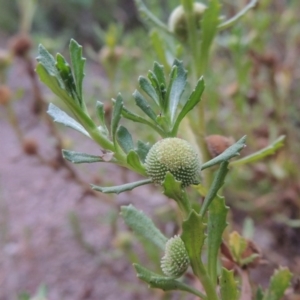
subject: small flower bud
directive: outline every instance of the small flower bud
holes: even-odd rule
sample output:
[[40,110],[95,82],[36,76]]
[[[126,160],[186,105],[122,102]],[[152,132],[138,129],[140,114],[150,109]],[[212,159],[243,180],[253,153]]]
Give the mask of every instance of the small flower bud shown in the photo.
[[177,138],[166,138],[154,144],[147,154],[145,162],[147,173],[154,183],[162,184],[168,171],[174,176],[176,180],[181,181],[183,187],[193,184],[200,184],[200,175],[201,167],[199,158],[197,153],[187,141]]
[[[169,18],[168,24],[169,28],[169,30],[175,34],[181,41],[186,41],[188,38],[188,33],[187,22],[184,9],[182,5],[181,5],[174,9]],[[204,4],[197,2],[195,2],[193,6],[193,12],[195,17],[196,27],[198,30],[200,27],[200,21],[206,8],[207,8]]]
[[10,41],[10,48],[12,52],[15,56],[24,57],[25,57],[32,47],[32,41],[30,37],[28,35],[24,34],[20,34],[13,37]]
[[184,243],[180,237],[178,236],[174,236],[174,237],[168,240],[165,247],[165,255],[162,257],[161,262],[161,268],[164,274],[169,277],[176,278],[182,276],[187,269],[190,263],[190,261]]
[[0,88],[0,105],[7,105],[11,99],[12,98],[12,94],[10,88],[5,85],[1,85]]

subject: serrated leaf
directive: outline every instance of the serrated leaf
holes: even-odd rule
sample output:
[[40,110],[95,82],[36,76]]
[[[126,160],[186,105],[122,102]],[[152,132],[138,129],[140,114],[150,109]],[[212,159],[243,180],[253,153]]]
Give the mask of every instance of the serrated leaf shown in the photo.
[[115,146],[116,144],[116,133],[120,119],[121,119],[121,115],[123,107],[123,100],[120,94],[118,94],[117,98],[114,104],[112,115],[111,126],[111,133]]
[[229,208],[225,205],[225,201],[224,197],[219,197],[221,196],[216,195],[215,199],[211,203],[208,211],[207,238],[208,260],[208,273],[213,283],[217,283],[217,266],[219,249],[222,241],[222,236],[225,229],[227,225],[226,219]]
[[89,137],[90,137],[89,133],[86,131],[84,127],[66,113],[56,106],[54,104],[50,103],[48,108],[47,113],[53,118],[54,122],[60,123],[66,126],[74,129]]
[[285,290],[289,287],[292,276],[292,274],[289,270],[288,268],[280,268],[276,270],[271,278],[269,287],[267,291],[265,293],[263,300],[281,300],[284,294]]
[[116,133],[117,135],[117,140],[119,144],[125,153],[127,154],[132,150],[134,149],[134,146],[131,134],[129,132],[123,125],[119,126]]
[[80,100],[81,106],[83,101],[82,91],[82,87],[83,79],[85,75],[84,70],[86,59],[82,57],[82,46],[77,43],[74,39],[71,39],[69,47],[70,54],[72,65],[74,72],[74,76],[76,83],[76,89],[78,97]]
[[134,268],[135,268],[137,273],[137,277],[142,280],[149,284],[149,287],[153,288],[157,288],[161,289],[165,291],[179,290],[189,292],[201,298],[199,299],[206,299],[206,296],[199,291],[185,284],[180,281],[160,275],[153,272],[138,264],[133,264]]
[[203,217],[214,199],[217,195],[218,190],[223,186],[225,178],[227,174],[228,170],[228,162],[224,161],[220,166],[218,171],[214,178],[213,182],[210,188],[209,189],[207,194],[201,207],[200,214]]
[[197,271],[202,263],[201,260],[201,254],[205,239],[205,231],[206,227],[203,222],[203,218],[193,210],[192,211],[187,220],[184,221],[182,225],[183,231],[181,237],[184,242],[186,249],[188,253],[193,271],[197,274]]
[[177,203],[182,212],[184,212],[187,216],[191,210],[191,206],[185,190],[182,188],[182,184],[181,182],[176,180],[173,175],[169,172],[167,172],[164,180],[162,184],[164,190],[163,191],[164,195],[165,195],[170,198],[175,200]]
[[127,163],[136,170],[136,171],[145,176],[146,175],[146,171],[144,166],[140,161],[138,154],[133,150],[130,150],[127,156]]
[[143,96],[141,96],[143,95],[136,90],[135,91],[133,94],[133,96],[135,100],[137,106],[151,119],[156,122],[156,116],[157,116],[150,106],[147,101]]
[[201,166],[201,170],[203,170],[210,167],[225,161],[227,161],[236,156],[240,155],[240,151],[246,146],[245,144],[246,136],[244,136],[234,144],[226,149],[226,150],[219,155],[213,159],[205,163]]
[[255,162],[264,158],[267,156],[275,154],[275,152],[279,149],[284,146],[285,135],[282,135],[271,144],[264,148],[243,158],[230,163],[230,166],[234,166],[246,164]]
[[138,80],[140,86],[143,91],[153,100],[155,104],[159,107],[159,96],[154,88],[151,84],[145,77],[141,76],[140,76]]
[[187,101],[184,105],[179,114],[177,117],[172,130],[173,133],[176,134],[178,130],[180,123],[190,110],[191,111],[201,100],[201,96],[204,90],[205,85],[203,77],[201,77],[198,81],[196,86]]
[[187,71],[184,69],[183,64],[181,61],[175,60],[171,74],[170,82],[168,87],[167,94],[168,111],[170,115],[170,119],[172,124],[174,123],[177,109],[180,101],[181,96],[184,91],[186,85],[187,75]]
[[224,300],[237,300],[238,298],[238,289],[237,282],[235,281],[233,269],[232,271],[230,271],[224,268],[222,268],[222,274],[220,278],[220,287],[221,299]]
[[91,186],[93,190],[99,191],[103,193],[112,193],[119,194],[123,192],[131,190],[139,186],[145,185],[151,183],[151,180],[149,179],[145,179],[147,180],[143,180],[126,184],[118,186],[107,187],[103,187],[95,185],[92,184]]
[[155,225],[152,220],[141,211],[138,210],[131,204],[127,206],[121,206],[121,213],[120,213],[124,220],[127,226],[133,230],[135,234],[136,234],[151,242],[154,245],[163,250],[165,249],[165,245],[168,239],[161,232]]
[[85,153],[73,151],[71,151],[63,149],[62,152],[63,158],[75,164],[86,163],[105,162],[109,162],[113,157],[113,153],[105,153],[101,152],[100,154],[96,156]]

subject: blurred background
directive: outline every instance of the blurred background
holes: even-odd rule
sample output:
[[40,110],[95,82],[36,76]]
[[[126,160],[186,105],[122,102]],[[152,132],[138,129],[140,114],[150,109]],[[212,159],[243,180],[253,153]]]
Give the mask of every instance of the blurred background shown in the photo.
[[[60,103],[55,96],[39,82],[34,72],[38,45],[42,43],[53,55],[59,52],[68,57],[68,42],[72,37],[82,45],[87,64],[84,91],[86,101],[92,116],[96,100],[103,101],[108,117],[111,110],[111,99],[121,92],[128,106],[133,105],[132,93],[138,86],[138,75],[145,75],[159,57],[149,37],[150,28],[141,18],[133,0],[51,0],[0,0],[0,250],[0,300],[29,299],[34,295],[49,300],[116,299],[122,295],[122,299],[193,299],[181,293],[168,294],[150,290],[136,278],[131,262],[154,260],[158,263],[152,269],[159,268],[159,255],[145,244],[143,248],[119,218],[119,206],[132,203],[151,216],[164,233],[170,237],[178,232],[176,221],[177,216],[172,203],[165,198],[157,187],[147,186],[116,196],[109,196],[91,192],[89,183],[107,185],[127,183],[139,177],[120,167],[102,165],[71,165],[60,157],[62,148],[97,154],[98,147],[77,133],[54,124],[46,113],[48,102]],[[300,59],[300,5],[298,0],[260,0],[258,5],[244,17],[231,29],[218,34],[214,42],[206,78],[207,85],[204,97],[208,135],[221,135],[235,141],[247,133],[247,148],[242,152],[243,156],[265,148],[284,135],[284,147],[260,161],[232,168],[225,189],[226,202],[232,209],[228,231],[236,230],[253,241],[263,254],[263,262],[251,271],[252,284],[266,286],[270,275],[278,265],[288,266],[295,275],[289,299],[299,299],[300,251],[300,155]],[[161,20],[166,23],[171,12],[181,1],[144,0],[147,7]],[[222,5],[222,16],[227,19],[242,9],[248,1],[223,0]],[[179,49],[176,41],[162,37],[171,59],[177,57],[185,62],[190,59],[185,51]],[[135,135],[153,143],[159,138],[152,133],[131,125]]]

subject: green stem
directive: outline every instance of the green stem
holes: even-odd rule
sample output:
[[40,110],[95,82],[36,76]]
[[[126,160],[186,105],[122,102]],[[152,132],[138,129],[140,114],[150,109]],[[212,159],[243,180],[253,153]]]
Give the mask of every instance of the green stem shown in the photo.
[[200,259],[196,261],[198,262],[192,263],[192,265],[193,271],[202,284],[207,296],[207,300],[218,300],[218,296],[216,292],[215,288],[211,280],[208,275],[204,266]]

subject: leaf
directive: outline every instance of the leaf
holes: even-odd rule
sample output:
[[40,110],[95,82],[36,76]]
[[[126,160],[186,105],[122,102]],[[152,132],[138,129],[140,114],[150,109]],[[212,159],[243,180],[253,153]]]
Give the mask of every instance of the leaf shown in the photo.
[[111,133],[115,146],[116,144],[116,133],[120,119],[121,119],[121,115],[123,107],[123,100],[120,94],[118,94],[118,95],[113,108],[111,124]]
[[229,236],[229,244],[230,250],[234,258],[237,262],[239,262],[241,261],[241,257],[247,247],[247,242],[238,232],[234,231]]
[[71,151],[63,149],[62,152],[63,158],[75,164],[86,163],[105,162],[109,162],[113,157],[113,153],[111,152],[105,153],[101,152],[101,154],[97,156],[79,152],[73,151]]
[[85,75],[84,70],[86,59],[82,57],[82,46],[77,43],[74,39],[71,39],[69,47],[70,54],[72,65],[74,72],[74,76],[76,83],[76,91],[82,107],[83,98],[82,93],[82,87],[83,79]]
[[285,135],[281,135],[280,137],[276,139],[273,143],[262,149],[243,158],[230,163],[230,166],[234,166],[246,164],[255,162],[267,156],[275,154],[276,151],[280,148],[284,146]]
[[146,100],[143,96],[141,96],[143,95],[136,90],[135,91],[133,94],[133,96],[135,100],[137,106],[150,118],[154,121],[156,122],[156,115],[155,113],[150,106]]
[[205,73],[206,68],[209,60],[209,54],[211,45],[216,34],[218,30],[220,10],[221,6],[219,0],[211,0],[208,7],[205,11],[202,18],[201,23],[201,35],[202,33],[201,40],[200,57],[199,61],[201,66],[200,67],[201,73]]
[[245,144],[246,136],[244,136],[234,144],[228,148],[223,152],[219,155],[213,159],[205,163],[201,166],[201,170],[203,170],[210,167],[225,161],[227,161],[232,158],[239,155],[240,151],[245,147]]
[[170,198],[175,200],[177,203],[182,212],[184,212],[187,217],[191,209],[191,206],[188,198],[185,191],[182,187],[182,183],[181,182],[176,180],[173,175],[169,172],[167,172],[164,180],[162,184],[162,185],[164,189],[163,194]]
[[138,80],[139,84],[141,88],[155,103],[159,108],[159,96],[154,88],[151,84],[145,77],[141,76],[140,76]]
[[139,186],[145,185],[152,182],[151,181],[150,179],[149,179],[145,179],[147,180],[143,180],[126,184],[118,186],[106,187],[102,187],[95,185],[91,184],[92,189],[104,193],[114,193],[119,194],[123,192],[131,190]]
[[217,195],[211,203],[209,207],[208,214],[207,244],[208,258],[208,273],[212,281],[216,284],[217,280],[217,266],[219,249],[222,241],[222,236],[225,229],[227,225],[226,219],[229,208],[225,205],[225,201],[224,197],[221,197]]
[[[168,61],[166,56],[166,52],[165,45],[164,41],[159,34],[159,33],[157,29],[153,29],[150,33],[150,36],[153,48],[156,53],[158,59],[163,65],[168,66],[169,66]],[[164,75],[165,74],[161,73],[161,70],[157,69],[156,70],[154,66],[154,72],[159,82],[164,84],[165,85],[166,85]],[[155,62],[157,65],[158,66],[162,67],[162,66]]]
[[170,82],[168,87],[167,96],[168,110],[170,114],[172,125],[174,122],[176,113],[180,100],[181,96],[184,91],[186,85],[187,75],[187,71],[184,69],[183,64],[181,61],[175,60],[173,66],[177,66],[176,67],[175,71],[171,72],[171,77]]
[[141,164],[138,154],[133,150],[130,150],[127,156],[127,162],[130,166],[134,168],[136,172],[140,173],[142,175],[146,176],[146,171],[144,165]]
[[173,133],[176,134],[178,130],[180,123],[189,111],[191,111],[201,100],[201,96],[204,90],[205,86],[204,80],[202,76],[198,81],[196,86],[186,103],[185,103],[178,116],[177,117],[172,130]]
[[289,287],[292,276],[292,274],[289,270],[288,268],[280,268],[276,270],[271,278],[270,285],[268,289],[265,293],[263,300],[281,300],[284,294],[285,290]]
[[89,137],[90,137],[89,133],[86,131],[84,127],[71,117],[59,108],[58,107],[51,103],[50,103],[48,108],[47,113],[53,118],[54,122],[60,123],[66,126],[74,129],[80,132]]
[[183,231],[181,237],[184,242],[187,251],[190,259],[192,268],[195,274],[198,272],[196,271],[201,263],[201,254],[205,239],[205,232],[206,226],[204,225],[202,217],[193,210],[192,211],[187,220],[183,221],[182,227]]
[[260,285],[257,289],[256,293],[255,298],[254,300],[263,300],[264,294],[261,286]]
[[229,162],[225,161],[220,165],[220,167],[216,175],[215,176],[212,184],[208,191],[208,192],[201,207],[200,214],[203,218],[205,214],[211,203],[215,198],[217,195],[218,190],[223,186],[225,178],[227,174],[228,170],[228,163]]
[[222,274],[220,278],[220,287],[221,299],[224,300],[237,300],[238,298],[238,288],[236,280],[235,282],[234,274],[233,270],[230,271],[224,268],[222,268]]
[[134,268],[135,268],[137,273],[137,277],[142,280],[149,284],[149,287],[153,288],[157,288],[161,289],[165,291],[179,290],[188,292],[197,296],[201,299],[206,299],[206,296],[199,291],[185,284],[180,281],[160,275],[153,272],[145,268],[138,264],[133,264]]
[[139,140],[137,142],[137,147],[136,151],[142,163],[144,163],[147,155],[151,147],[152,146],[148,143],[145,143]]
[[119,144],[125,153],[128,154],[134,147],[134,146],[131,134],[129,132],[123,125],[119,126],[116,133],[117,135],[117,140]]
[[131,204],[127,206],[121,206],[121,213],[120,213],[124,220],[127,226],[132,229],[134,233],[142,237],[163,251],[165,249],[165,245],[168,239],[161,232],[155,225],[152,220],[141,211],[138,210]]
[[166,85],[164,70],[164,66],[158,63],[159,62],[154,62],[154,65],[153,70],[156,77],[160,85],[163,84],[165,87]]

